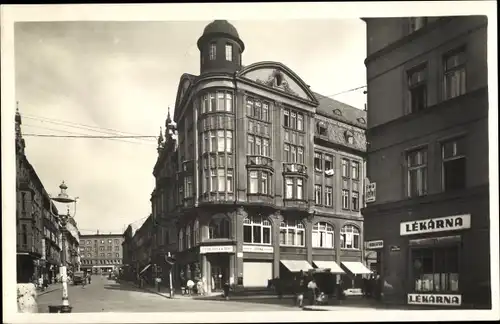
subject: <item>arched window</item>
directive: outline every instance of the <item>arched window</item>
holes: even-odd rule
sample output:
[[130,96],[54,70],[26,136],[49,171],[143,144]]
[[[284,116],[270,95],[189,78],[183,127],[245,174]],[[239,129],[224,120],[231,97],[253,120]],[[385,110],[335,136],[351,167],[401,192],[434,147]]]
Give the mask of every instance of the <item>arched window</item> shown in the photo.
[[257,244],[271,244],[271,224],[269,220],[260,216],[252,216],[244,219],[244,243]]
[[179,251],[182,251],[184,248],[184,230],[182,229],[181,228],[179,232],[178,243],[179,247]]
[[320,222],[313,225],[312,236],[312,243],[313,247],[328,248],[334,248],[334,230],[333,226],[325,222]]
[[285,246],[305,246],[305,229],[303,223],[299,221],[295,220],[286,220],[280,223],[280,245]]
[[360,229],[353,225],[346,225],[344,226],[343,226],[340,233],[341,233],[340,242],[342,250],[343,249],[348,249],[359,250],[360,248]]
[[191,242],[192,244],[191,239],[192,235],[191,230],[191,226],[189,225],[187,225],[186,230],[186,247],[187,249],[191,248]]
[[199,222],[197,218],[194,223],[193,229],[194,245],[197,245],[200,241],[200,235]]
[[230,221],[225,215],[222,214],[213,216],[209,224],[209,239],[228,238],[230,238]]

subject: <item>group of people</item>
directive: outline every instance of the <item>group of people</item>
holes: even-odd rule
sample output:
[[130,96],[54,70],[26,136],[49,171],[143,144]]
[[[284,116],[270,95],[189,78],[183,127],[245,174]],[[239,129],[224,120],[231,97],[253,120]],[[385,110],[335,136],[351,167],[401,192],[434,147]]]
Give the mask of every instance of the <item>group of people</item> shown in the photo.
[[363,295],[367,298],[371,298],[380,299],[381,293],[381,279],[380,275],[376,273],[372,273],[367,277],[363,278]]

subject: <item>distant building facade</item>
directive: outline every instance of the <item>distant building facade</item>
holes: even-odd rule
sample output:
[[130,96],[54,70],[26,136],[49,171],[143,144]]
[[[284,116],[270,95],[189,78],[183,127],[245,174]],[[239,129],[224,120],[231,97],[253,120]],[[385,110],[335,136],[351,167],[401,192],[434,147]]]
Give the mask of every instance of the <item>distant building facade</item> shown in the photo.
[[16,176],[16,216],[17,238],[16,242],[17,262],[17,283],[27,283],[39,278],[45,274],[49,275],[49,279],[53,279],[58,272],[61,259],[61,250],[60,227],[57,219],[58,211],[51,200],[34,168],[27,159],[25,152],[25,142],[21,133],[22,117],[17,109],[15,117]]
[[123,254],[122,245],[124,238],[122,234],[100,234],[98,231],[96,234],[84,235],[80,235],[79,248],[81,264],[81,269],[84,271],[91,271],[94,273],[106,273],[122,266]]
[[[278,62],[261,62],[242,67],[243,43],[234,27],[226,21],[214,21],[206,27],[198,42],[201,63],[199,76],[184,74],[180,79],[174,114],[175,127],[169,113],[166,124],[165,139],[160,138],[158,159],[153,172],[156,179],[156,187],[152,194],[153,257],[159,264],[167,252],[175,252],[174,280],[205,279],[207,291],[221,289],[225,280],[238,287],[266,287],[269,279],[288,276],[301,270],[327,266],[339,274],[351,272],[343,263],[350,260],[364,270],[363,218],[360,212],[363,203],[366,112],[313,92],[292,70]],[[169,265],[163,262],[164,269],[169,271]]]
[[367,174],[370,181],[370,200],[363,212],[365,219],[365,240],[377,252],[378,269],[384,280],[384,301],[389,302],[404,302],[408,304],[466,307],[491,307],[490,257],[488,141],[487,18],[479,16],[451,17],[373,18],[364,19],[367,26],[367,56],[366,61],[368,84]]
[[145,269],[151,262],[151,238],[153,235],[153,228],[151,225],[151,215],[145,218],[129,225],[123,234],[124,240],[122,244],[123,254],[123,272],[122,274],[126,280],[133,281],[137,281],[139,273],[143,270],[142,274],[149,279],[152,280],[152,274],[149,268]]

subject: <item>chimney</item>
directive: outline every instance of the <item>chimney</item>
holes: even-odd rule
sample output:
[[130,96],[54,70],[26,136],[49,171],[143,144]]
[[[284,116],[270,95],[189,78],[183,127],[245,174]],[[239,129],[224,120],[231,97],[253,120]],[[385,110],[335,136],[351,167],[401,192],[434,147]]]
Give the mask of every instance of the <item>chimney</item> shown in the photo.
[[97,230],[97,235],[99,235],[99,230]]

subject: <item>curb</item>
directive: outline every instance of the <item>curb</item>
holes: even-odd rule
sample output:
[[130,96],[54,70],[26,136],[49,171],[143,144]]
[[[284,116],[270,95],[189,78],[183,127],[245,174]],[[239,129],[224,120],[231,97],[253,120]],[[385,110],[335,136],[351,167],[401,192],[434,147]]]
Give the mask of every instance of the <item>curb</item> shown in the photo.
[[57,287],[57,288],[50,290],[46,290],[41,292],[37,294],[37,296],[41,296],[55,291],[60,290],[63,288],[61,287]]

